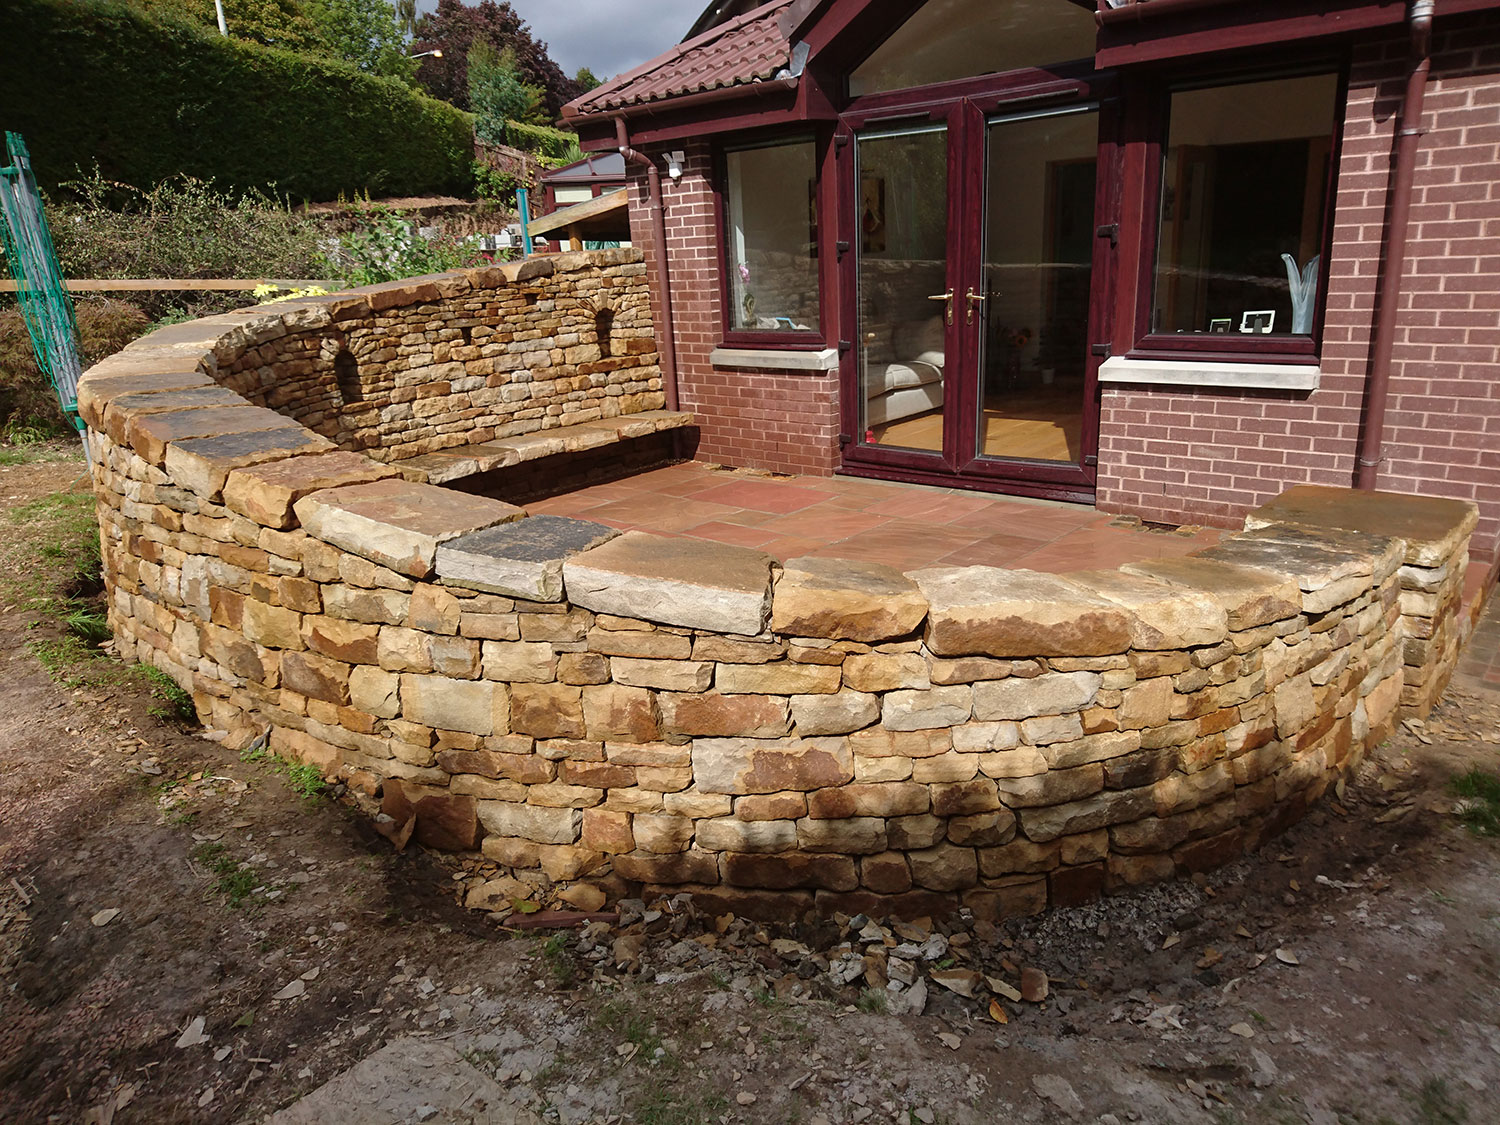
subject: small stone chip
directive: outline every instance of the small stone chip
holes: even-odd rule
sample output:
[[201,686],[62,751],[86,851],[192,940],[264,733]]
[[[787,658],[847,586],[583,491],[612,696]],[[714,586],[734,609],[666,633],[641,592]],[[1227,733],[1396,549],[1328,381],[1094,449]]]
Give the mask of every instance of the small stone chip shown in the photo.
[[939,1040],[951,1050],[957,1050],[961,1045],[962,1041],[959,1036],[950,1032],[943,1032],[938,1034]]
[[1256,1035],[1254,1030],[1248,1023],[1240,1022],[1230,1026],[1227,1030],[1232,1034],[1247,1039],[1252,1038]]
[[736,1096],[736,1101],[739,1106],[748,1106],[754,1104],[757,1100],[757,1096],[753,1093],[746,1091],[741,1091]]
[[102,927],[106,926],[122,913],[119,908],[108,908],[95,913],[91,918],[91,923],[96,927]]
[[291,1000],[306,994],[306,985],[302,979],[294,979],[272,997],[276,1000]]

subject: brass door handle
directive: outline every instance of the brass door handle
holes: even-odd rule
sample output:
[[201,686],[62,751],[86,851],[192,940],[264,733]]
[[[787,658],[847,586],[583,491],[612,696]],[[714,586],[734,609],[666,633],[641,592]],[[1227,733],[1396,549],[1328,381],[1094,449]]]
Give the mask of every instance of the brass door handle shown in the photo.
[[953,310],[952,303],[954,295],[954,290],[950,288],[945,293],[932,295],[927,296],[929,300],[940,300],[945,302],[946,318],[946,323],[951,326],[953,323]]
[[987,300],[986,295],[982,294],[976,294],[971,286],[965,294],[969,303],[967,310],[966,323],[973,324],[975,305],[981,305]]

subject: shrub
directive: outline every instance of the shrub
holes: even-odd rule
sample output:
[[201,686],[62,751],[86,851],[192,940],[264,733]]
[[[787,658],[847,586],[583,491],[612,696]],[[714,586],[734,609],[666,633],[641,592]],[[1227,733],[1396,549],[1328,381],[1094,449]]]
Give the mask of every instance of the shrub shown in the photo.
[[374,207],[367,221],[350,233],[340,236],[332,269],[354,286],[368,285],[475,265],[481,261],[481,254],[467,240],[439,231],[430,236],[424,235],[416,223],[407,219],[402,213]]
[[578,136],[573,133],[545,126],[508,121],[505,130],[505,141],[512,147],[534,153],[546,159],[549,163],[564,164],[580,159],[582,155]]
[[192,23],[156,21],[117,0],[4,0],[5,35],[0,36],[0,104],[7,108],[6,128],[25,134],[40,184],[49,189],[97,164],[106,178],[142,185],[153,185],[180,173],[216,181],[227,188],[276,190],[296,199],[328,200],[369,190],[378,194],[464,193],[469,189],[473,130],[465,113],[415,92],[398,81],[364,74],[346,62],[314,58],[218,35]]
[[[35,428],[55,433],[72,432],[65,424],[54,393],[36,362],[28,332],[20,310],[14,307],[0,311],[0,420],[8,431],[20,428]],[[128,302],[108,299],[88,299],[75,302],[75,315],[80,337],[80,358],[84,370],[149,330],[151,322],[140,308]]]

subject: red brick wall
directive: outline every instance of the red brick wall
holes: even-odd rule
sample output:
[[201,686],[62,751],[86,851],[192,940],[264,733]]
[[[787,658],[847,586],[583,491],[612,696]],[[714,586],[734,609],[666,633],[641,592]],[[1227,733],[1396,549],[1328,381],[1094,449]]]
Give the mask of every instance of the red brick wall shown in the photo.
[[[1296,482],[1349,486],[1353,477],[1376,291],[1394,124],[1405,72],[1406,40],[1393,34],[1354,52],[1335,209],[1331,271],[1319,390],[1309,395],[1107,387],[1102,394],[1099,507],[1177,522],[1237,523],[1243,512]],[[1439,20],[1416,180],[1412,228],[1398,321],[1381,488],[1476,500],[1482,509],[1475,551],[1493,554],[1500,536],[1500,139],[1500,17]]]
[[[695,455],[701,461],[809,475],[831,475],[839,463],[838,372],[802,373],[715,368],[708,357],[722,339],[719,236],[715,224],[712,153],[706,142],[683,146],[687,158],[679,181],[662,176],[670,257],[669,266],[678,370],[680,408],[696,413],[702,439]],[[653,310],[658,326],[662,321],[644,172],[632,169],[631,190],[632,241],[645,250],[652,273]]]

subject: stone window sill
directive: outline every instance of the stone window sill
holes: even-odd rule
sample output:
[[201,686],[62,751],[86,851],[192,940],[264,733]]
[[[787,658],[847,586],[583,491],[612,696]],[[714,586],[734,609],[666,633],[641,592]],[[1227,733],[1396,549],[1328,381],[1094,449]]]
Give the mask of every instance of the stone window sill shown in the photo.
[[790,373],[819,374],[837,369],[840,361],[837,348],[826,348],[819,350],[787,350],[767,348],[735,348],[719,346],[711,351],[710,362],[716,367],[784,370]]
[[1166,385],[1307,391],[1318,389],[1321,369],[1315,364],[1267,364],[1196,360],[1141,360],[1112,356],[1101,365],[1098,377],[1100,383],[1156,384]]

